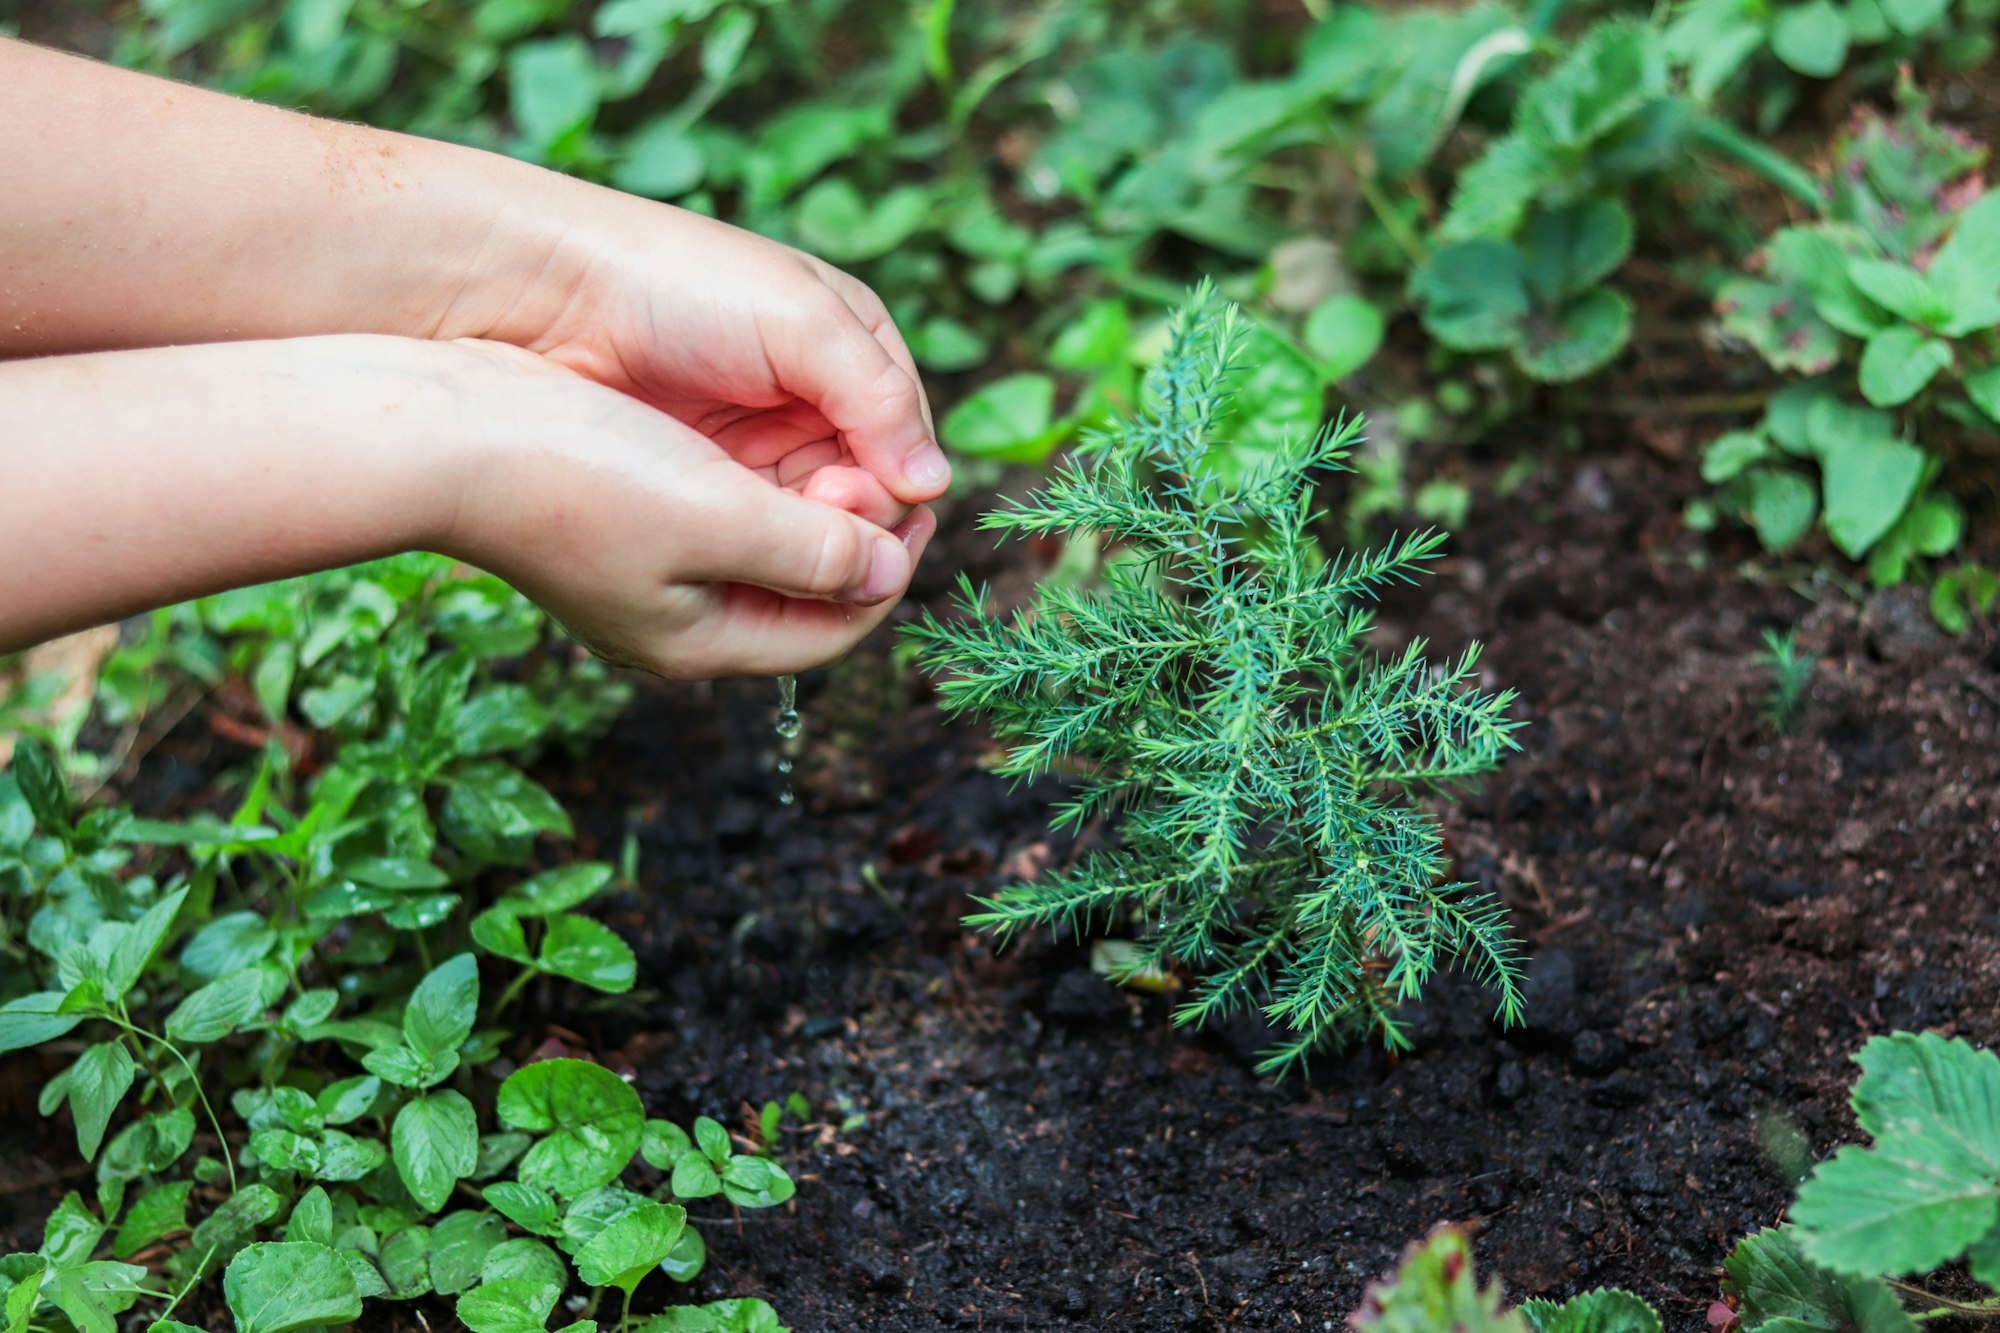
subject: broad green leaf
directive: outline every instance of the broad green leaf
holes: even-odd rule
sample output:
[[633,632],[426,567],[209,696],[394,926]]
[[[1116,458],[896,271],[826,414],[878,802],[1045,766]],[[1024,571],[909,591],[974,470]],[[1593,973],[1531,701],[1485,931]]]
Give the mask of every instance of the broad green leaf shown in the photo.
[[1785,7],[1779,13],[1771,33],[1772,49],[1779,59],[1796,72],[1815,78],[1830,78],[1839,72],[1846,61],[1851,35],[1846,14],[1829,0],[1809,0],[1805,4]]
[[1020,372],[991,382],[954,406],[939,423],[940,438],[947,447],[961,454],[1019,462],[1036,462],[1045,457],[1060,437],[1054,423],[1055,381],[1047,375]]
[[190,1180],[179,1180],[155,1186],[140,1194],[127,1211],[113,1239],[112,1254],[118,1258],[126,1258],[158,1240],[187,1229],[186,1203],[194,1182]]
[[1772,451],[1764,435],[1756,431],[1743,430],[1727,432],[1710,443],[1704,451],[1701,468],[1702,479],[1712,484],[1720,484],[1733,479],[1753,464],[1763,461]]
[[1317,360],[1320,373],[1330,380],[1339,380],[1359,369],[1374,357],[1384,340],[1385,326],[1381,313],[1372,303],[1357,295],[1345,293],[1329,297],[1314,308],[1304,321],[1301,333],[1302,340]]
[[1661,1319],[1647,1303],[1630,1292],[1613,1288],[1599,1288],[1559,1303],[1537,1300],[1525,1301],[1518,1310],[1535,1333],[1661,1333]]
[[268,955],[277,942],[276,934],[265,920],[255,912],[241,911],[215,918],[194,933],[180,953],[181,966],[206,981],[213,982],[225,976],[250,967]]
[[181,1107],[142,1115],[111,1139],[99,1164],[99,1180],[136,1179],[144,1175],[162,1172],[178,1160],[191,1144],[195,1125],[192,1109]]
[[654,118],[627,139],[612,172],[612,181],[619,189],[657,199],[673,199],[699,186],[708,165],[700,143],[690,135],[678,116],[669,114]]
[[1900,517],[1921,480],[1924,467],[1923,452],[1899,438],[1842,433],[1818,440],[1823,470],[1824,525],[1836,545],[1851,558],[1860,559]]
[[392,1156],[400,1176],[411,1195],[428,1213],[438,1211],[449,1197],[457,1180],[471,1174],[477,1163],[478,1138],[476,1117],[470,1102],[453,1090],[442,1090],[412,1100],[399,1111],[392,1128]]
[[782,1168],[774,1163],[754,1156],[739,1155],[732,1158],[721,1174],[724,1193],[737,1206],[747,1208],[762,1208],[778,1206],[792,1198],[796,1192],[794,1184]]
[[[1964,388],[1972,403],[1990,420],[2000,424],[2000,364],[1969,374],[1964,381]],[[9,1049],[5,1044],[5,1019],[6,1007],[0,1007],[0,1050]]]
[[1761,470],[1750,475],[1749,483],[1749,517],[1765,550],[1781,552],[1792,546],[1809,531],[1817,513],[1817,496],[1811,481],[1790,470]]
[[539,916],[560,913],[582,905],[610,883],[614,875],[613,867],[604,862],[578,861],[544,871],[512,886],[502,900],[506,909],[518,916]]
[[560,1195],[575,1196],[615,1179],[639,1148],[645,1116],[638,1095],[620,1077],[599,1066],[573,1059],[552,1059],[527,1065],[505,1080],[498,1097],[498,1113],[507,1127],[545,1134],[523,1157],[517,1171],[524,1182],[545,1186]]
[[534,148],[545,151],[588,125],[595,116],[600,100],[600,75],[588,44],[579,36],[569,35],[516,46],[508,56],[509,108],[524,139]]
[[509,905],[501,904],[487,909],[474,918],[470,930],[474,942],[480,947],[496,955],[524,965],[533,966],[533,956],[527,943],[520,917]]
[[83,1202],[79,1194],[70,1191],[58,1204],[44,1223],[44,1235],[41,1252],[51,1265],[60,1268],[77,1267],[87,1262],[100,1241],[106,1227]]
[[794,219],[802,246],[839,264],[855,263],[880,258],[904,244],[927,220],[932,205],[929,191],[917,186],[899,186],[872,200],[864,199],[860,191],[843,177],[833,176],[816,183],[799,201]]
[[621,994],[631,989],[636,978],[636,960],[630,947],[614,932],[596,920],[582,916],[560,915],[548,919],[548,931],[542,945],[540,965],[543,969],[606,993]]
[[1921,36],[1941,20],[1952,0],[1877,0],[1884,16],[1897,31],[1910,36]]
[[194,1228],[191,1239],[192,1248],[203,1252],[212,1247],[227,1253],[253,1236],[258,1227],[276,1218],[282,1211],[283,1201],[276,1191],[262,1183],[251,1183],[240,1188]]
[[119,940],[106,969],[107,990],[114,997],[124,996],[137,981],[163,940],[188,893],[188,889],[182,888],[169,894],[147,910]]
[[423,1088],[435,1085],[456,1070],[460,1059],[455,1051],[442,1052],[434,1059],[424,1058],[406,1047],[398,1045],[369,1051],[362,1056],[362,1065],[372,1074],[383,1081],[400,1087]]
[[678,1198],[695,1199],[709,1197],[721,1191],[721,1180],[713,1164],[698,1154],[690,1154],[679,1161],[673,1169],[670,1180],[672,1190]]
[[256,1018],[262,1013],[263,972],[253,966],[233,971],[189,994],[166,1019],[166,1035],[176,1041],[201,1044],[220,1040]]
[[671,1171],[679,1160],[689,1152],[698,1151],[689,1135],[677,1125],[663,1119],[649,1119],[644,1126],[641,1147],[641,1153],[649,1164],[662,1171]]
[[350,1323],[361,1318],[362,1306],[352,1273],[338,1254],[328,1246],[302,1242],[268,1242],[248,1245],[231,1262],[223,1277],[224,1294],[239,1333],[288,1333],[292,1330]]
[[37,1045],[65,1034],[85,1019],[83,1014],[58,1012],[64,997],[62,992],[44,991],[20,997],[0,1005],[0,1054]]
[[1624,262],[1632,248],[1633,226],[1629,212],[1609,200],[1596,199],[1539,215],[1529,224],[1524,237],[1525,275],[1530,288],[1540,303],[1555,306],[1591,292]]
[[95,1158],[111,1116],[131,1086],[135,1075],[135,1062],[121,1039],[91,1046],[70,1068],[69,1099],[75,1122],[79,1151],[86,1160]]
[[411,1300],[430,1294],[433,1288],[429,1262],[431,1245],[430,1228],[421,1224],[398,1229],[383,1241],[377,1262],[390,1299]]
[[1915,1326],[1887,1285],[1874,1275],[1844,1278],[1810,1263],[1799,1249],[1796,1228],[1765,1229],[1739,1240],[1724,1266],[1724,1286],[1737,1297],[1744,1327],[1753,1330],[1771,1330],[1775,1333],[1914,1333]]
[[721,1123],[709,1116],[698,1116],[694,1123],[694,1140],[696,1145],[709,1160],[719,1167],[728,1161],[733,1152],[727,1130]]
[[1094,372],[1120,363],[1128,356],[1132,339],[1131,315],[1125,301],[1115,298],[1103,298],[1090,303],[1056,337],[1049,347],[1048,364],[1058,370],[1074,373]]
[[542,1283],[532,1278],[504,1278],[488,1281],[459,1297],[455,1309],[457,1319],[472,1333],[543,1333],[547,1320],[562,1292],[562,1286]]
[[1849,261],[1848,272],[1855,285],[1870,299],[1896,315],[1915,324],[1930,327],[1946,322],[1953,314],[1950,304],[1925,276],[1907,265],[1868,257],[1858,257]]
[[1864,398],[1876,407],[1892,407],[1906,403],[1953,363],[1952,351],[1946,342],[1909,327],[1897,327],[1875,334],[1865,345],[1859,367],[1859,386]]
[[499,1181],[485,1186],[483,1193],[486,1201],[507,1218],[528,1231],[541,1235],[556,1235],[558,1214],[555,1202],[545,1190],[516,1181]]
[[315,1243],[330,1246],[334,1243],[334,1217],[330,1198],[324,1188],[315,1185],[295,1203],[286,1224],[283,1237],[286,1241]]
[[419,1056],[434,1060],[446,1053],[454,1054],[469,1036],[476,1017],[479,985],[476,959],[469,953],[457,954],[429,972],[413,991],[403,1013],[403,1027],[407,1043]]
[[1804,1252],[1816,1262],[1842,1273],[1903,1275],[1926,1272],[1957,1257],[2000,1220],[2000,1186],[1973,1172],[1969,1160],[1915,1137],[1898,1134],[1878,1142],[1874,1148],[1847,1147],[1819,1166],[1802,1187],[1793,1212]]
[[1428,265],[1412,275],[1411,294],[1421,305],[1425,327],[1445,345],[1466,352],[1497,351],[1517,344],[1523,336],[1521,326],[1530,311],[1530,297],[1520,254],[1508,243],[1490,238],[1479,238],[1437,249]]
[[1531,321],[1524,341],[1514,350],[1517,361],[1529,375],[1544,382],[1561,383],[1579,379],[1605,366],[1623,350],[1629,340],[1632,321],[1632,304],[1623,294],[1601,287],[1587,293],[1549,318]]
[[683,1230],[673,1249],[660,1265],[661,1271],[674,1281],[684,1283],[693,1281],[705,1267],[706,1255],[705,1242],[696,1226],[688,1225]]
[[496,1245],[488,1254],[482,1267],[481,1282],[488,1285],[506,1280],[525,1280],[560,1291],[569,1284],[570,1274],[567,1264],[555,1250],[540,1240],[528,1238],[515,1238]]
[[645,1200],[594,1236],[575,1255],[578,1276],[591,1285],[616,1287],[629,1293],[672,1252],[685,1224],[685,1211],[677,1206]]
[[430,1272],[434,1288],[439,1295],[452,1295],[478,1284],[487,1257],[496,1246],[506,1239],[506,1228],[501,1218],[483,1211],[461,1210],[447,1216],[434,1225],[431,1232]]

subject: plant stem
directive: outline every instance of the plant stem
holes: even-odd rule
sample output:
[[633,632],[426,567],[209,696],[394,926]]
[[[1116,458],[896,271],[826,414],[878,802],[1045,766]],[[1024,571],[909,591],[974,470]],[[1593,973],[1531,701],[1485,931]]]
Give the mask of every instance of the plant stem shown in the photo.
[[156,1042],[178,1060],[189,1077],[190,1083],[217,1137],[221,1154],[230,1183],[231,1194],[239,1187],[231,1149],[218,1118],[205,1094],[198,1074],[184,1053],[165,1037],[151,1032],[114,1015],[106,1015],[110,1020],[138,1037]]
[[1696,141],[1745,167],[1792,196],[1817,216],[1824,208],[1826,202],[1817,179],[1803,167],[1767,144],[1746,135],[1722,119],[1709,113],[1699,113],[1694,122],[1693,131]]

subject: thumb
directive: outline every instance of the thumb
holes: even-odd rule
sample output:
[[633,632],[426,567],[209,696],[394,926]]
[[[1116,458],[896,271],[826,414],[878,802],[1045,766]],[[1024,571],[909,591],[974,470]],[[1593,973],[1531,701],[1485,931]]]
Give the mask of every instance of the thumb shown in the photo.
[[702,548],[693,554],[687,574],[697,581],[747,583],[790,597],[873,605],[900,595],[912,574],[912,556],[902,541],[889,532],[849,512],[807,499],[730,465],[735,476],[721,486]]

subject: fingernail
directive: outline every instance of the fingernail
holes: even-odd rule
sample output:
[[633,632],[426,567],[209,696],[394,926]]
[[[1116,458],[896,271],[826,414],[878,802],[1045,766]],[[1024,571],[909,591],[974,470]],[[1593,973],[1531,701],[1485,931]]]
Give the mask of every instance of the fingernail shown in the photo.
[[904,475],[913,485],[927,490],[944,488],[951,481],[951,467],[935,442],[927,439],[914,448],[904,460]]
[[869,603],[880,602],[894,595],[902,587],[908,567],[908,556],[902,542],[892,537],[884,537],[875,542],[869,572],[862,588],[861,601]]

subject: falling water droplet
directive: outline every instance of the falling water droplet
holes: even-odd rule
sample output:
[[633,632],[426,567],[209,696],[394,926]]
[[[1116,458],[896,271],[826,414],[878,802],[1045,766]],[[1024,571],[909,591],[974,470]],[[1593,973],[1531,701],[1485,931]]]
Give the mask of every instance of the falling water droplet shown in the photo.
[[775,767],[783,782],[779,796],[780,804],[787,806],[794,805],[796,798],[791,778],[794,765],[791,752],[802,731],[802,725],[796,704],[796,675],[786,674],[778,677],[780,707],[774,729],[779,739],[779,752]]

